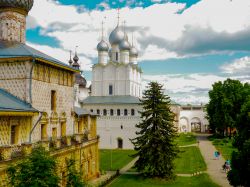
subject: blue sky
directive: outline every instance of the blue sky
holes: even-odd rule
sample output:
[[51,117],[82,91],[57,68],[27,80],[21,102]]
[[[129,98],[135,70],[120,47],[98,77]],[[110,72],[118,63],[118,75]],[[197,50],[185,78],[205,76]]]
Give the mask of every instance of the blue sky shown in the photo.
[[36,0],[27,20],[27,43],[32,46],[66,63],[69,57],[69,50],[74,50],[75,46],[78,46],[78,52],[84,74],[90,85],[91,77],[91,66],[97,62],[97,56],[96,45],[100,39],[101,27],[101,22],[104,21],[105,33],[105,37],[108,41],[109,34],[115,26],[117,22],[117,8],[120,8],[120,16],[122,21],[126,20],[127,31],[130,39],[133,31],[135,38],[135,44],[139,51],[139,64],[143,70],[143,87],[151,80],[155,80],[163,84],[167,94],[175,101],[182,104],[193,103],[193,104],[206,103],[208,100],[208,91],[214,82],[228,78],[240,79],[243,82],[250,82],[250,4],[249,0],[146,0],[120,0],[116,1],[112,0],[93,0],[89,1],[81,0],[48,0],[40,1]]

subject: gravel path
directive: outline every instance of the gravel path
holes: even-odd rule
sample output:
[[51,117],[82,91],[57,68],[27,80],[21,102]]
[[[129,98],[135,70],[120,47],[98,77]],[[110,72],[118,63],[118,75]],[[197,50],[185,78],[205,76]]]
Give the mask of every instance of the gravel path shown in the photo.
[[216,160],[214,157],[214,152],[217,150],[207,138],[210,135],[206,134],[198,134],[196,135],[198,142],[199,140],[199,147],[202,155],[207,165],[207,172],[213,181],[223,187],[230,187],[230,185],[227,179],[226,174],[222,169],[222,166],[225,162],[224,158],[221,155],[219,160]]

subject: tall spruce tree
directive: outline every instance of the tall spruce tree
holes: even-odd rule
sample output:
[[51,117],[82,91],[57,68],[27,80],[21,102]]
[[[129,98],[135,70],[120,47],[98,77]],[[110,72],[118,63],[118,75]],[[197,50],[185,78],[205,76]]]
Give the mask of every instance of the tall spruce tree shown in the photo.
[[174,140],[177,136],[177,130],[174,125],[174,113],[171,112],[170,107],[170,98],[163,94],[163,90],[161,85],[156,82],[150,82],[147,87],[143,94],[142,101],[143,111],[139,113],[141,113],[141,123],[137,124],[138,131],[136,133],[137,137],[131,140],[135,147],[133,148],[138,152],[132,156],[140,158],[136,162],[134,167],[146,177],[156,177],[168,179],[173,179],[175,175],[173,172],[174,168],[174,164],[173,162],[177,155],[179,151],[177,146],[174,142]]

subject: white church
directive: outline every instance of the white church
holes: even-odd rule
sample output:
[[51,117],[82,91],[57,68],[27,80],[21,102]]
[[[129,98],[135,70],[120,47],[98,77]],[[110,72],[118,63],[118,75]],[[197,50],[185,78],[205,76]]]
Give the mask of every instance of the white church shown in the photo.
[[[80,74],[76,75],[75,96],[75,106],[80,107],[86,110],[99,115],[97,119],[97,132],[100,136],[100,142],[99,147],[102,149],[113,149],[117,148],[126,149],[133,149],[133,144],[128,140],[136,136],[135,132],[137,131],[135,125],[141,121],[139,111],[143,110],[142,109],[139,98],[142,96],[142,88],[141,79],[142,71],[138,65],[138,52],[132,41],[132,44],[129,43],[127,34],[125,30],[125,26],[119,26],[119,19],[116,28],[109,34],[109,43],[104,39],[102,27],[102,37],[97,46],[98,56],[98,63],[92,66],[92,81],[90,90],[86,86],[86,81]],[[188,132],[192,130],[191,125],[188,124],[189,122],[193,124],[193,121],[184,121],[186,114],[182,112],[182,107],[176,103],[172,103],[171,110],[176,114],[175,119],[176,120],[175,124],[180,132]],[[72,62],[70,57],[69,63],[79,69],[78,58],[76,52]],[[201,122],[194,124],[203,126]],[[204,130],[206,128],[200,127],[200,130]]]

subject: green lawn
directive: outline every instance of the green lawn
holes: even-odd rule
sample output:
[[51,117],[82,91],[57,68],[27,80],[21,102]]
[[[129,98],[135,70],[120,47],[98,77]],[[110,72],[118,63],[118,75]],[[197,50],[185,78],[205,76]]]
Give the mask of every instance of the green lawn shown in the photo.
[[181,153],[179,155],[179,159],[178,157],[175,161],[176,166],[175,173],[186,174],[191,174],[198,171],[205,171],[206,169],[206,165],[198,147],[197,146],[194,146],[190,147],[184,147],[180,148]]
[[207,187],[219,187],[219,186],[212,182],[208,175],[206,174],[202,174],[197,176],[189,177],[177,177],[175,181],[172,181],[168,182],[163,180],[155,179],[147,179],[140,177],[142,176],[125,174],[119,177],[112,182],[109,186],[114,187],[143,187],[156,187],[160,186],[175,187],[198,187],[202,186]]
[[[116,149],[110,150],[104,149],[106,150],[100,150],[100,170],[108,171],[109,170],[115,170],[120,169],[134,159],[128,155],[130,155],[136,152],[133,150],[124,150]],[[111,165],[111,153],[112,155],[112,168]]]
[[222,155],[224,158],[225,159],[231,159],[231,155],[233,151],[237,151],[237,149],[232,146],[232,143],[233,139],[225,138],[215,138],[212,136],[211,135],[208,139],[211,141],[212,141],[213,144],[216,148]]
[[197,141],[195,135],[192,133],[180,133],[178,139],[177,137],[176,142],[179,146],[183,146],[197,143]]

